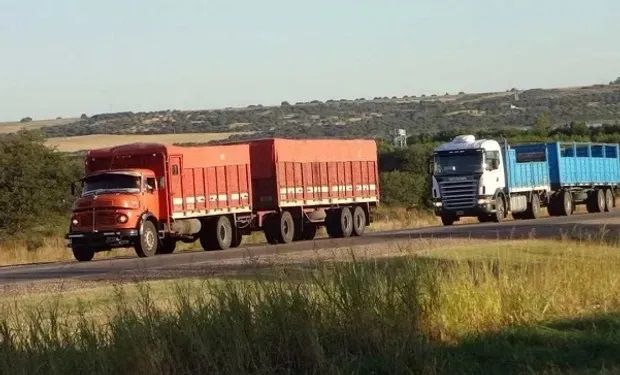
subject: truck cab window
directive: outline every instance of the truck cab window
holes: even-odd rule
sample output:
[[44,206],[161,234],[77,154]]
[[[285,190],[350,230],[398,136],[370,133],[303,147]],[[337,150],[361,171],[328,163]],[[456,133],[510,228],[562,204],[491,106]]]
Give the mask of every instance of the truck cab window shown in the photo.
[[486,165],[488,170],[495,170],[499,168],[500,161],[499,156],[499,152],[497,151],[486,151],[485,154],[485,159]]
[[146,179],[146,185],[145,187],[147,191],[154,191],[157,189],[156,180],[155,178],[150,177]]

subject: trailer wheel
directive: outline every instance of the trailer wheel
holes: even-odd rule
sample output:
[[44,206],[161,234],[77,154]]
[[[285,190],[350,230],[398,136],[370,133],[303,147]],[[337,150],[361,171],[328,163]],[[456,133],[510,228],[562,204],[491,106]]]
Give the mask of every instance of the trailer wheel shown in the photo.
[[504,200],[502,195],[498,195],[496,198],[495,203],[495,213],[493,217],[493,221],[499,223],[503,222],[506,216],[506,210]]
[[174,252],[176,247],[176,240],[172,238],[168,237],[167,237],[162,240],[161,241],[157,250],[157,254],[170,254]]
[[329,237],[335,238],[350,237],[353,230],[353,220],[351,212],[348,207],[341,207],[343,208],[333,209],[329,211],[326,219],[326,227]]
[[531,219],[535,219],[539,218],[540,214],[540,200],[537,194],[533,194],[531,201],[528,203],[528,207],[523,216],[524,218]]
[[615,200],[612,189],[606,189],[605,192],[605,211],[608,212],[612,211],[614,206],[615,206]]
[[363,208],[359,206],[356,206],[353,212],[353,234],[356,236],[361,236],[364,234],[366,227],[366,214]]
[[221,216],[214,220],[208,222],[205,230],[201,233],[200,242],[203,249],[208,251],[217,250],[223,250],[227,249],[231,246],[233,234],[232,226],[230,220],[227,216]]
[[278,215],[274,213],[265,216],[263,223],[263,230],[266,241],[270,244],[278,244],[279,242],[277,237],[278,227]]
[[588,198],[586,204],[587,211],[590,213],[594,213],[603,212],[606,206],[606,199],[604,190],[600,189],[595,189],[589,193]]
[[279,225],[278,232],[276,237],[279,243],[288,243],[292,242],[295,235],[295,223],[291,213],[287,211],[283,211],[279,216]]
[[72,251],[75,259],[80,262],[92,261],[95,251],[89,248],[77,247],[72,247]]
[[573,212],[573,201],[571,192],[567,190],[562,190],[560,194],[560,198],[558,202],[559,214],[563,216],[570,216]]
[[451,226],[456,221],[456,217],[449,215],[441,215],[441,221],[444,226]]
[[304,240],[312,240],[315,238],[317,230],[317,226],[313,223],[309,223],[304,225],[303,229],[302,238]]
[[159,246],[159,242],[158,235],[156,228],[153,222],[149,220],[147,220],[142,223],[142,228],[141,233],[139,238],[136,242],[134,247],[136,254],[140,257],[147,257],[154,256],[157,252]]

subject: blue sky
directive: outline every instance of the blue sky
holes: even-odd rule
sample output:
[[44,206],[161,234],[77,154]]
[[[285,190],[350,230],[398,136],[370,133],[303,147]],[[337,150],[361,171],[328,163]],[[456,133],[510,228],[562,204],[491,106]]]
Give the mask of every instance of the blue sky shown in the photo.
[[0,120],[16,120],[29,115],[36,119],[127,110],[138,111],[165,109],[203,109],[312,100],[457,92],[474,92],[520,88],[554,87],[608,82],[620,75],[620,1],[524,0],[455,0],[313,1],[167,0],[0,0]]

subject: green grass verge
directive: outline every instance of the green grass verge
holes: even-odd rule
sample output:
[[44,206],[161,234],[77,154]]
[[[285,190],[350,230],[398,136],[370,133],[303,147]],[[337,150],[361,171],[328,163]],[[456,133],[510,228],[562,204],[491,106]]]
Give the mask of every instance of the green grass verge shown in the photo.
[[475,247],[467,245],[390,259],[326,263],[310,266],[282,266],[251,275],[232,275],[215,279],[147,282],[131,286],[113,286],[69,292],[45,299],[40,295],[5,298],[0,324],[0,372],[13,374],[46,373],[235,373],[502,373],[618,373],[620,369],[620,257],[617,248],[600,244],[532,240],[490,243]]

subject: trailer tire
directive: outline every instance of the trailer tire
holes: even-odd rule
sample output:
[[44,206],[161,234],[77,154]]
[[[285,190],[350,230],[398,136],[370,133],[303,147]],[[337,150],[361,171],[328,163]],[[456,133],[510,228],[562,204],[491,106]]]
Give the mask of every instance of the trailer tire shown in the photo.
[[441,215],[441,221],[444,226],[451,226],[456,221],[456,217],[455,217],[451,215]]
[[75,259],[80,262],[85,262],[90,261],[93,259],[95,251],[89,248],[77,247],[73,248],[72,246],[72,251]]
[[140,235],[134,246],[136,254],[140,257],[149,257],[154,256],[157,252],[159,245],[159,240],[157,231],[154,223],[150,220],[145,220],[142,224]]
[[352,233],[356,236],[361,236],[364,234],[366,227],[366,214],[363,208],[359,206],[356,206],[353,212],[353,229]]
[[493,221],[499,223],[503,222],[506,216],[506,208],[503,197],[502,195],[498,195],[495,200],[495,213],[493,216]]
[[279,243],[288,243],[292,242],[295,236],[295,223],[293,217],[289,211],[284,211],[279,215],[278,232],[276,237]]
[[558,204],[558,209],[559,209],[558,213],[563,216],[570,216],[573,212],[573,204],[572,193],[567,190],[562,190],[559,197]]
[[605,190],[605,211],[608,212],[612,211],[615,205],[615,197],[614,197],[612,189],[609,189],[609,188]]
[[233,232],[232,224],[227,216],[219,216],[217,219],[211,220],[207,223],[205,230],[201,233],[200,240],[201,245],[205,251],[224,250],[230,248],[232,242]]
[[265,216],[263,223],[263,230],[267,243],[272,244],[278,244],[279,242],[277,238],[277,233],[278,215],[274,213]]
[[316,237],[317,228],[316,224],[312,223],[306,223],[303,228],[302,239],[305,240],[312,240]]
[[176,240],[169,237],[165,237],[167,238],[162,239],[157,250],[157,254],[170,254],[174,252],[176,248]]
[[341,208],[329,210],[326,219],[326,227],[329,237],[334,238],[350,237],[353,229],[353,220],[351,212],[348,207],[343,207]]
[[533,194],[531,200],[528,204],[528,208],[527,209],[523,215],[524,218],[529,219],[538,219],[540,216],[540,200],[537,194]]
[[590,192],[586,204],[586,208],[589,213],[597,213],[605,211],[606,204],[606,200],[605,193],[603,189],[595,189]]

